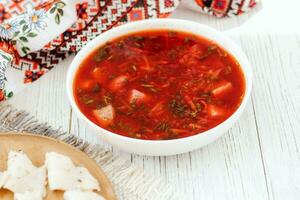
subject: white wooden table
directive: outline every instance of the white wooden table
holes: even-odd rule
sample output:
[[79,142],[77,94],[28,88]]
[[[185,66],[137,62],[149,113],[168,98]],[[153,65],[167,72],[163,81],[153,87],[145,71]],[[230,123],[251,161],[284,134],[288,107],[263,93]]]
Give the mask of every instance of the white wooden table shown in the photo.
[[47,122],[55,127],[60,127],[93,143],[99,143],[125,158],[142,167],[149,172],[164,179],[169,182],[179,191],[186,195],[189,200],[198,200],[202,199],[209,200],[240,200],[244,199],[263,200],[296,200],[300,199],[300,62],[300,31],[299,24],[300,14],[292,13],[300,7],[298,0],[286,2],[290,10],[285,11],[285,15],[278,16],[279,0],[265,0],[263,10],[253,16],[246,14],[238,18],[230,19],[220,19],[188,12],[183,8],[178,9],[173,17],[190,19],[204,23],[221,30],[226,30],[226,33],[242,47],[252,63],[255,77],[252,96],[246,110],[239,121],[232,129],[216,142],[196,151],[180,155],[167,157],[150,157],[133,155],[119,151],[108,144],[104,144],[87,135],[87,131],[74,114],[67,101],[65,89],[65,77],[71,58],[62,63],[41,80],[13,98],[11,102],[15,107],[27,110],[41,120]]

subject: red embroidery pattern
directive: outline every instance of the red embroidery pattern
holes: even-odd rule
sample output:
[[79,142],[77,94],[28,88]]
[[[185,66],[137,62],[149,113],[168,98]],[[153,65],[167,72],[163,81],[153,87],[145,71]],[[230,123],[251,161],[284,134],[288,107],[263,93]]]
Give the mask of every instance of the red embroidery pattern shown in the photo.
[[[51,69],[57,64],[71,54],[71,53],[79,51],[86,43],[105,31],[108,30],[114,26],[132,21],[140,20],[148,18],[152,18],[165,17],[176,8],[179,3],[179,0],[94,0],[93,2],[78,4],[77,7],[77,14],[79,18],[76,24],[75,24],[68,30],[48,44],[44,48],[37,52],[31,53],[15,62],[14,62],[12,67],[24,71],[24,83],[28,83],[36,80],[45,73]],[[12,16],[24,12],[27,7],[37,7],[44,0],[24,1],[18,1],[4,0],[4,6],[9,8],[9,15]],[[42,6],[45,7],[50,3],[43,3]],[[155,6],[153,6],[153,2],[155,2]],[[4,14],[7,11],[3,10]],[[1,5],[0,7],[0,14],[1,12]]]
[[[79,18],[75,24],[62,34],[49,43],[42,49],[36,52],[31,53],[24,57],[15,60],[12,67],[24,71],[24,82],[26,83],[34,81],[51,69],[57,64],[71,54],[78,51],[91,40],[112,27],[129,22],[150,18],[158,18],[167,17],[179,4],[180,0],[97,0],[91,1],[91,0],[85,2],[77,5],[77,14]],[[239,15],[256,4],[256,0],[195,0],[203,11],[218,16],[226,16]],[[49,9],[55,0],[50,1],[40,0],[0,0],[0,22],[24,12],[27,8],[40,8]],[[0,100],[3,95],[3,91],[0,95]]]
[[202,11],[219,17],[233,16],[242,14],[243,13],[249,9],[255,6],[258,0],[195,0],[198,5],[202,8]]
[[10,13],[7,12],[6,9],[2,3],[0,3],[0,23],[1,23],[5,20],[10,18],[11,17]]

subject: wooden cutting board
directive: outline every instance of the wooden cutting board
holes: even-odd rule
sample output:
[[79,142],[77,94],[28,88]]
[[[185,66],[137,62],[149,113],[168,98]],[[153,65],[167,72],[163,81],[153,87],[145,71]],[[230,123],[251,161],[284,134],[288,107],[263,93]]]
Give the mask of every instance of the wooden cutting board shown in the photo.
[[[88,169],[91,174],[99,181],[101,189],[99,193],[107,200],[116,200],[113,188],[110,182],[104,173],[98,165],[84,153],[70,145],[48,137],[29,134],[22,134],[12,133],[6,134],[0,133],[0,171],[5,171],[7,168],[7,158],[9,150],[20,150],[24,151],[31,160],[35,166],[41,166],[44,164],[45,154],[48,152],[56,152],[70,157],[76,166],[82,166]],[[48,191],[45,200],[63,200],[63,191]],[[0,200],[13,200],[13,193],[3,189],[0,189]]]

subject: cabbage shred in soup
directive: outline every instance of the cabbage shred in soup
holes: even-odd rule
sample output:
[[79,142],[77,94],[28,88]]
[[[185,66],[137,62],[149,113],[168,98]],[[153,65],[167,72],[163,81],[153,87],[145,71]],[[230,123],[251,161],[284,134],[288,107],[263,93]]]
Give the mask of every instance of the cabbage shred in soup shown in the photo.
[[221,123],[231,116],[239,106],[245,93],[245,82],[243,73],[235,58],[218,45],[209,40],[189,33],[164,30],[140,32],[130,34],[116,39],[100,47],[84,59],[77,72],[74,82],[74,94],[77,105],[83,114],[93,122],[101,127],[117,134],[134,138],[150,140],[161,140],[181,138],[195,135],[210,129]]

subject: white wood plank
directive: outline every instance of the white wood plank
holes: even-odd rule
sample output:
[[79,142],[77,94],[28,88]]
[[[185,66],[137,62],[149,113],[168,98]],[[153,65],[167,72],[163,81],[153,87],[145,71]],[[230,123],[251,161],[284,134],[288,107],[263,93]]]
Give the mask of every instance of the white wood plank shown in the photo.
[[[183,0],[181,5],[179,5],[179,8],[175,10],[175,11],[171,16],[172,18],[176,18],[190,20],[204,24],[219,30],[221,31],[230,30],[236,28],[238,29],[241,25],[246,24],[247,24],[249,20],[253,18],[259,12],[261,12],[261,5],[259,5],[254,9],[251,10],[251,12],[245,13],[242,15],[238,17],[224,18],[218,18],[199,12],[194,11],[187,8],[186,7],[184,3],[186,1],[192,1],[190,0]],[[262,19],[255,17],[257,18],[254,21],[258,22]],[[288,1],[292,1],[294,0],[290,0]]]
[[186,154],[166,158],[166,177],[168,181],[174,183],[178,191],[183,191],[188,197],[188,199],[206,199],[210,200],[225,199],[231,200],[234,199],[268,199],[261,158],[252,108],[250,104],[238,124],[219,140],[212,144],[199,150]]
[[19,93],[13,98],[10,101],[11,104],[20,109],[28,111],[42,121],[47,122],[51,125],[58,128],[59,127],[63,128],[64,130],[68,130],[70,118],[70,108],[69,104],[67,100],[65,89],[66,88],[65,84],[66,80],[65,79],[67,70],[72,58],[70,57],[58,66],[53,70],[36,82],[31,84],[24,90]]
[[242,44],[255,67],[254,70],[256,76],[253,89],[254,89],[253,95],[255,114],[265,169],[267,180],[268,189],[271,199],[289,199],[294,200],[299,199],[300,191],[300,158],[299,149],[300,137],[299,133],[300,127],[300,120],[299,116],[300,110],[299,104],[300,96],[300,82],[299,78],[300,72],[300,53],[299,36],[285,35],[274,36],[266,35],[261,35],[257,37],[247,36],[242,38]]

